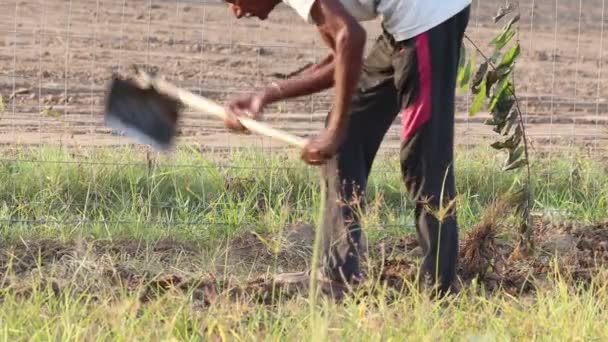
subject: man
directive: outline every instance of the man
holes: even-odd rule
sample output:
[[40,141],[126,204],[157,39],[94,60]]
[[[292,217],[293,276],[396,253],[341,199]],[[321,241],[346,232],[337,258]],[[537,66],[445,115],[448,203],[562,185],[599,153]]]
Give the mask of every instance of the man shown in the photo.
[[[458,230],[453,200],[455,193],[453,162],[454,103],[460,48],[468,20],[471,0],[282,0],[305,20],[314,25],[331,51],[329,56],[297,76],[272,85],[256,94],[250,94],[230,101],[227,107],[232,115],[225,120],[226,127],[236,131],[244,131],[238,120],[238,115],[250,115],[259,119],[265,106],[273,102],[314,93],[333,87],[335,92],[325,128],[319,135],[311,139],[301,153],[303,160],[312,165],[321,165],[333,157],[337,159],[342,201],[348,203],[363,196],[373,161],[385,134],[396,117],[401,112],[401,169],[406,188],[416,203],[415,216],[418,235],[424,255],[421,275],[438,287],[442,295],[453,289],[458,251]],[[342,211],[344,222],[348,222],[347,232],[325,252],[324,275],[334,282],[355,283],[362,279],[359,257],[362,235],[358,214],[346,205]],[[281,1],[277,0],[227,0],[237,18],[250,16],[264,20]],[[382,16],[383,33],[378,37],[368,56],[363,58],[366,33],[358,22],[373,19]],[[436,211],[447,208],[448,215],[438,219]],[[347,229],[339,227],[323,227],[332,230]]]

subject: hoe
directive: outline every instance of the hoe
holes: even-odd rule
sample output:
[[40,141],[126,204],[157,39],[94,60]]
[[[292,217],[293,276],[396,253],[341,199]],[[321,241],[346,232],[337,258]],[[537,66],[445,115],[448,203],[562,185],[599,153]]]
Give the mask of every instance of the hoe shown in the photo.
[[[129,80],[114,75],[106,96],[105,120],[107,125],[115,129],[124,131],[126,135],[142,143],[151,145],[157,149],[164,150],[171,148],[176,132],[176,128],[182,105],[186,105],[198,110],[222,119],[227,115],[224,108],[210,100],[179,88],[157,77],[136,69],[137,77]],[[319,216],[320,225],[327,226],[344,225],[338,200],[339,183],[337,176],[337,163],[335,157],[321,168],[321,200]],[[293,146],[303,148],[306,142],[303,138],[278,130],[255,120],[245,117],[238,118],[244,127],[252,132],[273,138]],[[320,257],[321,249],[327,250],[333,239],[332,232],[340,232],[344,230],[332,229],[316,229],[310,283],[311,288],[316,282],[317,274],[316,270],[318,261]],[[310,295],[313,299],[315,291],[311,291]]]
[[[172,147],[176,133],[181,111],[184,105],[194,109],[223,119],[226,115],[225,109],[211,100],[175,86],[161,78],[134,67],[137,76],[131,79],[126,79],[114,74],[107,90],[105,102],[105,122],[108,127],[123,131],[125,135],[132,138],[141,143],[150,145],[158,150],[167,150]],[[296,147],[304,148],[305,142],[303,138],[275,129],[265,124],[247,117],[239,117],[241,124],[251,132],[267,136]]]

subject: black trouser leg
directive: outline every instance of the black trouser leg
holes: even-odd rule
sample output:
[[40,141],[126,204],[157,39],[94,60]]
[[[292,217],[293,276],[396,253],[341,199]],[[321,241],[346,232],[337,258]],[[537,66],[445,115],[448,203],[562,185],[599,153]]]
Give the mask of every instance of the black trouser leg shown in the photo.
[[454,204],[455,190],[453,163],[455,92],[460,47],[468,19],[468,9],[441,25],[415,38],[411,43],[416,52],[417,76],[416,96],[408,96],[406,88],[407,105],[402,113],[402,145],[401,156],[402,172],[406,186],[416,204],[416,225],[421,245],[425,254],[422,269],[422,276],[438,286],[439,293],[445,293],[451,288],[455,277],[458,253],[458,229]]
[[[326,220],[322,228],[327,234],[324,254],[325,272],[334,279],[350,281],[353,276],[358,276],[360,272],[359,256],[362,242],[362,229],[359,216],[365,208],[365,192],[368,178],[373,162],[384,136],[398,114],[397,92],[394,84],[391,60],[391,49],[384,40],[379,38],[365,62],[359,88],[350,105],[350,117],[347,138],[341,146],[337,155],[337,165],[339,188],[335,190],[337,196],[329,196],[325,211]],[[331,200],[338,196],[342,204],[339,208]]]
[[379,38],[365,61],[359,89],[351,104],[348,134],[336,157],[340,187],[332,190],[337,194],[328,198],[339,197],[343,204],[340,208],[330,200],[325,208],[326,221],[322,223],[325,232],[324,269],[331,278],[350,280],[359,273],[359,251],[362,233],[356,208],[364,208],[364,194],[373,161],[383,138],[398,112],[402,107],[402,141],[401,158],[402,172],[406,186],[416,204],[416,224],[420,242],[425,254],[422,270],[424,275],[439,283],[441,290],[447,290],[454,278],[458,251],[458,229],[453,205],[442,218],[435,217],[442,207],[449,206],[455,195],[453,168],[454,103],[457,68],[461,41],[468,21],[468,9],[426,33],[398,45],[385,36]]

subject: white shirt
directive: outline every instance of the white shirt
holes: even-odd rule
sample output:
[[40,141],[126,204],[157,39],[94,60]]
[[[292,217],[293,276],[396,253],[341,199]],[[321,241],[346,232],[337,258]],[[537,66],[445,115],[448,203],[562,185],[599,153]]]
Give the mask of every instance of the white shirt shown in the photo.
[[[387,31],[398,41],[409,39],[429,30],[450,18],[471,4],[471,0],[339,0],[352,16],[359,21],[365,21],[374,19],[380,15],[383,20],[383,24]],[[311,23],[310,12],[315,0],[282,0],[285,4],[293,8],[307,22]]]

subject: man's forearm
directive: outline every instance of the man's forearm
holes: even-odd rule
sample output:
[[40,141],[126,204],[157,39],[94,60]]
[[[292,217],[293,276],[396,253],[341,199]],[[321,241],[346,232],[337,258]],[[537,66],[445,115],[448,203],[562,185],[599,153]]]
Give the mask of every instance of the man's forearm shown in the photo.
[[308,95],[323,91],[332,87],[334,84],[335,64],[333,55],[329,55],[325,59],[305,70],[299,75],[290,79],[275,83],[275,86],[267,88],[264,92],[266,97],[266,102],[270,103],[286,99]]
[[330,54],[325,57],[318,63],[312,65],[308,68],[300,73],[300,75],[304,75],[309,74],[322,68],[333,63],[334,61],[334,54]]

